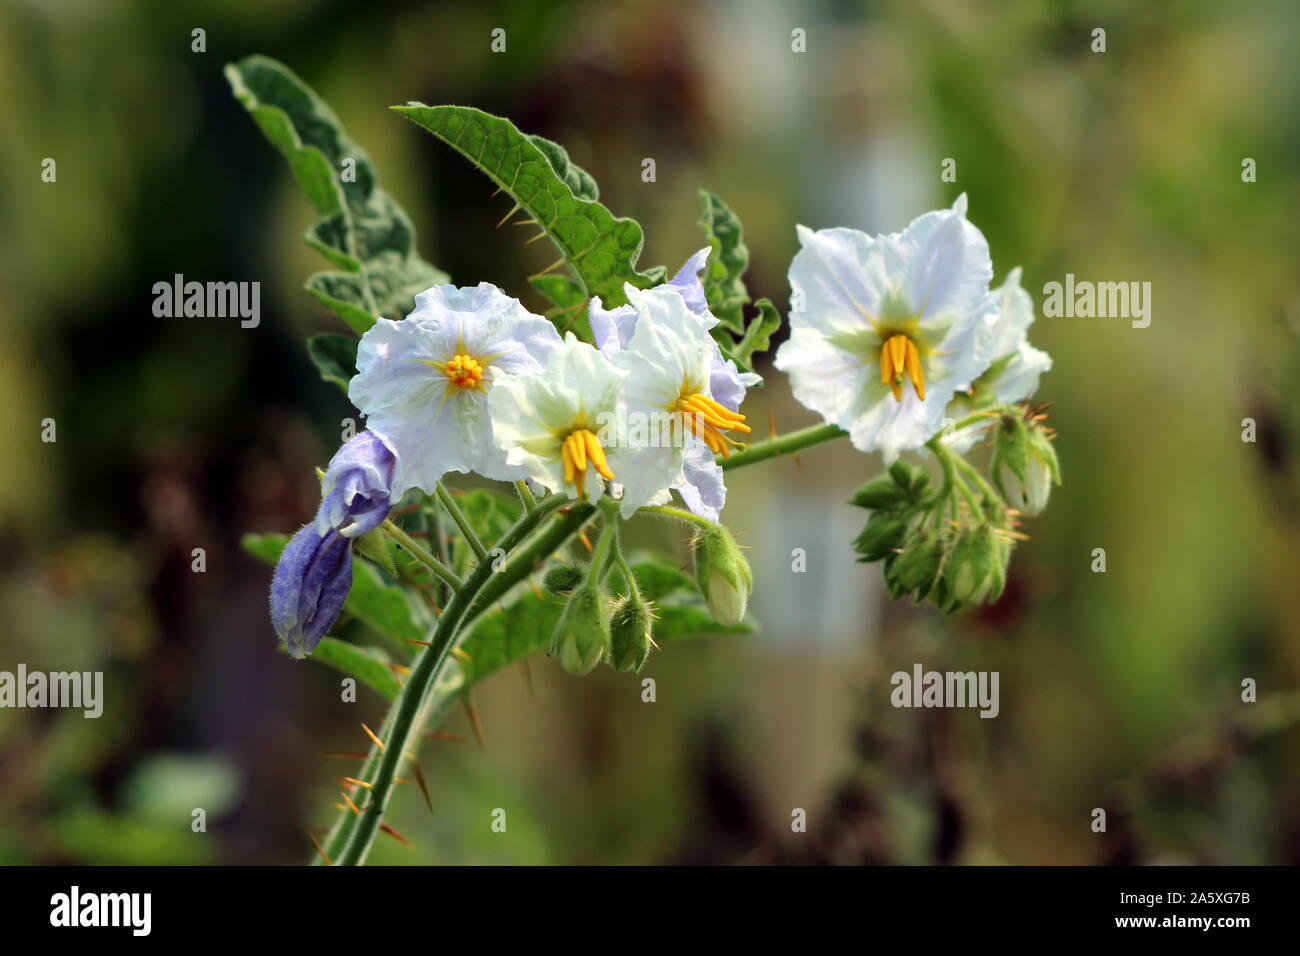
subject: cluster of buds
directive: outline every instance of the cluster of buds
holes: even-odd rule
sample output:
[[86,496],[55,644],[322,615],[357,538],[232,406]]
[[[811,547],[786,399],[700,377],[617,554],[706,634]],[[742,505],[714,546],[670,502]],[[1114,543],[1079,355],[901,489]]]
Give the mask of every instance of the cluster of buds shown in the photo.
[[1014,538],[1011,512],[1001,501],[962,495],[949,481],[936,491],[932,489],[928,472],[899,460],[887,472],[862,486],[850,501],[873,512],[864,530],[854,543],[860,562],[883,561],[884,577],[889,594],[896,599],[911,593],[918,604],[928,599],[947,614],[963,606],[994,602],[1003,591]]
[[[553,631],[550,652],[573,674],[586,674],[603,661],[616,670],[637,672],[645,663],[654,644],[652,635],[654,616],[652,602],[643,597],[633,574],[620,570],[616,576],[624,580],[613,597],[606,588],[605,581],[614,567],[627,565],[601,554],[601,544],[588,567],[567,564],[554,567],[545,574],[545,590],[568,600]],[[742,623],[753,584],[752,571],[735,539],[725,527],[700,519],[692,545],[696,583],[714,620],[725,627],[734,627]],[[617,535],[610,535],[610,546],[617,555]]]

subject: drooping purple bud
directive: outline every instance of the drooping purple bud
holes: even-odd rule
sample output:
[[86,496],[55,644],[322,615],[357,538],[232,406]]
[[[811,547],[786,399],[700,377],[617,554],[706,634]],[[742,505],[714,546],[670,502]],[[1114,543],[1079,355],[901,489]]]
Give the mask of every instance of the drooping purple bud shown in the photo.
[[270,597],[272,623],[291,656],[300,659],[311,653],[339,616],[352,584],[352,541],[333,528],[322,537],[312,524],[302,527],[286,545],[274,572]]
[[355,538],[372,530],[384,521],[390,509],[390,487],[396,459],[394,453],[380,437],[367,429],[355,436],[341,447],[330,462],[322,483],[323,498],[315,522],[316,531],[322,536],[333,528],[346,538]]

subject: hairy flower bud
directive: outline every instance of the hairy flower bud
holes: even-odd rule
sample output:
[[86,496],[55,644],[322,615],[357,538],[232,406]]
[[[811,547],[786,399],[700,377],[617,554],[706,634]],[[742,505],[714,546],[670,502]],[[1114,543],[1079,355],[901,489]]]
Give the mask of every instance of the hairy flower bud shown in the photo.
[[945,578],[949,595],[960,603],[977,604],[994,599],[1001,593],[1009,551],[990,525],[982,524],[961,536],[954,547],[945,570]]
[[854,549],[859,555],[859,563],[872,562],[889,557],[902,542],[911,519],[909,513],[888,511],[876,511],[870,517],[864,529],[855,540],[853,544]]
[[751,569],[731,534],[719,524],[701,528],[693,543],[696,582],[714,619],[723,626],[736,626],[742,621],[753,584]]
[[558,656],[563,667],[572,674],[581,675],[590,672],[609,651],[611,642],[609,601],[594,584],[585,583],[573,591],[553,633],[550,653]]
[[311,653],[335,622],[351,589],[352,579],[352,542],[333,528],[322,537],[310,523],[300,529],[286,545],[273,575],[270,598],[272,623],[291,656],[301,659]]
[[611,644],[610,665],[618,670],[637,671],[642,667],[649,656],[652,640],[652,618],[650,610],[639,594],[630,594],[617,601],[613,610],[611,624]]
[[566,595],[579,585],[585,577],[585,569],[573,564],[564,564],[552,567],[546,573],[543,580],[543,585],[546,590],[554,594]]
[[899,595],[914,591],[918,603],[926,597],[939,574],[948,545],[943,534],[921,531],[907,538],[899,557],[888,565],[886,580]]
[[1055,451],[1048,436],[1036,421],[1006,415],[997,431],[992,472],[996,483],[1010,505],[1026,515],[1032,516],[1042,512],[1047,504],[1052,484],[1060,482],[1059,465]]

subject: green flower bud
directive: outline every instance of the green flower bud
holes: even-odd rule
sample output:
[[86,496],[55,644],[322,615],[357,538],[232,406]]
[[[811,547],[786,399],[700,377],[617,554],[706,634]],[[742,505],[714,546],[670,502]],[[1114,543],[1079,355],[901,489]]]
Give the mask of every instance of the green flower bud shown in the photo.
[[944,573],[948,593],[953,600],[963,603],[979,604],[991,599],[995,590],[1000,594],[1005,578],[1005,568],[1010,552],[990,525],[983,524],[968,531],[957,540]]
[[926,532],[921,532],[909,538],[897,560],[888,567],[886,574],[887,580],[891,578],[898,583],[898,596],[915,590],[917,603],[926,597],[940,572],[947,546],[943,536]]
[[582,582],[586,572],[580,567],[570,564],[556,565],[549,569],[544,576],[543,585],[546,590],[552,593],[562,595],[568,594]]
[[910,489],[913,483],[922,472],[900,458],[890,466],[889,473],[896,485],[903,489]]
[[1031,516],[1041,513],[1046,507],[1052,484],[1060,482],[1059,463],[1050,439],[1035,419],[1013,416],[1004,416],[997,431],[992,471],[995,482],[1009,504],[1024,514]]
[[753,582],[751,569],[731,534],[722,526],[712,525],[701,529],[693,543],[696,582],[706,601],[711,614],[718,623],[727,626],[736,626],[743,619]]
[[649,608],[639,595],[630,594],[615,602],[611,623],[611,642],[610,665],[618,670],[638,671],[648,658],[652,642],[652,616]]
[[898,487],[890,476],[882,475],[862,485],[850,499],[850,503],[856,506],[873,510],[890,510],[905,502],[904,492]]
[[609,600],[595,585],[584,584],[573,590],[553,633],[550,653],[558,656],[563,667],[572,674],[581,675],[590,672],[609,651],[611,642]]
[[909,518],[906,514],[884,511],[877,511],[871,515],[864,529],[854,542],[853,548],[860,555],[859,562],[872,562],[888,557],[901,544],[909,523]]

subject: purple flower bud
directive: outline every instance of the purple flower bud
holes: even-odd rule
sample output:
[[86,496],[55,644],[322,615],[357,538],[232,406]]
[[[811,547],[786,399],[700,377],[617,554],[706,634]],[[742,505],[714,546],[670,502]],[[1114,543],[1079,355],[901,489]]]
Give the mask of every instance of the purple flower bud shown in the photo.
[[337,619],[352,585],[352,542],[335,529],[322,536],[309,524],[302,527],[285,546],[273,576],[270,598],[272,623],[291,656],[300,659],[310,654]]
[[346,538],[354,538],[371,531],[384,521],[390,509],[391,481],[396,461],[394,453],[380,437],[372,431],[366,430],[345,443],[332,459],[322,482],[323,498],[314,524],[319,535],[324,535],[333,528]]

